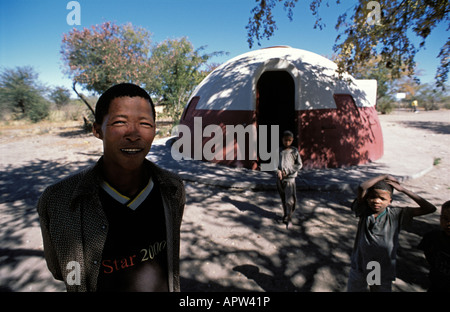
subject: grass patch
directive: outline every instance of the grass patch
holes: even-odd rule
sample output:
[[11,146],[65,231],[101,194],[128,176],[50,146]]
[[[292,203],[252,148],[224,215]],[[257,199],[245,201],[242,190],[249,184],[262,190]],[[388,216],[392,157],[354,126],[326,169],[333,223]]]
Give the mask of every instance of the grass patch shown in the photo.
[[435,166],[439,165],[441,162],[441,158],[437,157],[434,157],[433,164]]

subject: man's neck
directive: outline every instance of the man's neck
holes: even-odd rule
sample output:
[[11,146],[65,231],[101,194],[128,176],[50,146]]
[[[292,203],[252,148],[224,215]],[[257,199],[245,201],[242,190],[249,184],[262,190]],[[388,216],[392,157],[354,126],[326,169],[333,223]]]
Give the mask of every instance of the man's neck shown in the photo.
[[103,170],[104,179],[113,187],[122,194],[126,196],[131,198],[138,194],[141,189],[147,184],[150,177],[143,163],[141,168],[133,171],[128,170],[124,170],[121,168],[110,168],[106,165],[104,165]]

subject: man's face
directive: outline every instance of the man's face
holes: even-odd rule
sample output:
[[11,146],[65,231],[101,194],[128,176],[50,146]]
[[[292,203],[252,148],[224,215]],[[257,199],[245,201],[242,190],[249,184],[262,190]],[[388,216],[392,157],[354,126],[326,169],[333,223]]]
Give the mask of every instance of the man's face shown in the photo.
[[140,168],[145,158],[149,151],[155,135],[155,123],[150,104],[146,99],[139,97],[120,97],[112,100],[109,107],[108,114],[105,116],[101,125],[94,124],[94,135],[103,140],[104,158],[105,165],[112,169],[117,168],[128,170],[135,170]]
[[391,197],[391,193],[389,191],[377,189],[370,189],[367,195],[367,202],[369,206],[375,214],[378,214],[384,211],[389,205],[392,201]]

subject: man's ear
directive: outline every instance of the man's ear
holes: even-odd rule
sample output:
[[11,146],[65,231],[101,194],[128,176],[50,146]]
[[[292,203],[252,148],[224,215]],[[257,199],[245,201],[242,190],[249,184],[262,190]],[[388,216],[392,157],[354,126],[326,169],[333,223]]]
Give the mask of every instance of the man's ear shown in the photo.
[[94,121],[92,129],[93,131],[94,136],[97,137],[97,138],[102,140],[103,138],[102,132],[101,125],[100,125],[95,122]]

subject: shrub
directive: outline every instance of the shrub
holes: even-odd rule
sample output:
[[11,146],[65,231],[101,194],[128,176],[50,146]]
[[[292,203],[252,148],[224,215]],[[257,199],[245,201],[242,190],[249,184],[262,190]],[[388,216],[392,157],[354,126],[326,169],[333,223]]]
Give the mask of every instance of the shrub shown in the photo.
[[393,99],[388,96],[384,96],[377,100],[377,102],[376,109],[383,114],[388,114],[394,109],[395,105]]
[[33,122],[35,123],[40,121],[44,119],[49,116],[50,109],[50,105],[48,101],[41,97],[42,98],[38,98],[34,101],[29,104],[29,107],[26,113],[27,117]]

